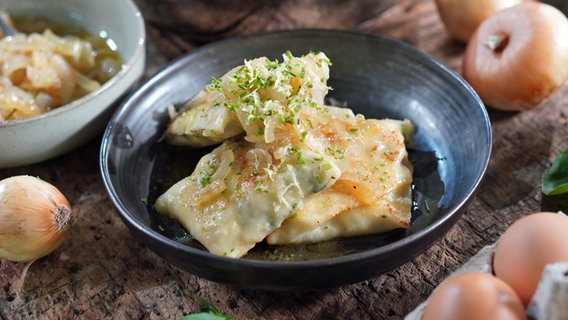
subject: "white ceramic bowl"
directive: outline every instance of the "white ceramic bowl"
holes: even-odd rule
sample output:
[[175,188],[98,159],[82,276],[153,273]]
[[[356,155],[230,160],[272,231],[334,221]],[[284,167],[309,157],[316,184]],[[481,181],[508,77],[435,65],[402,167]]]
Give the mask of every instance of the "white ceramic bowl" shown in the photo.
[[0,168],[20,166],[40,162],[63,154],[93,139],[103,131],[119,102],[138,82],[143,74],[145,66],[145,31],[144,20],[133,0],[2,0],[2,6],[12,16],[42,16],[63,24],[79,24],[93,34],[104,32],[115,42],[124,64],[121,71],[95,91],[66,105],[37,116],[11,121],[0,122]]

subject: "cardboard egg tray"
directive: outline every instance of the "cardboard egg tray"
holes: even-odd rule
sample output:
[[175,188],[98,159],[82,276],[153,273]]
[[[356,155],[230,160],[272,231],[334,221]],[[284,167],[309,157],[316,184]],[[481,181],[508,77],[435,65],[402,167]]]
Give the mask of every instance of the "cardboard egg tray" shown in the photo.
[[[560,262],[547,265],[544,270],[535,294],[526,309],[526,314],[529,319],[540,320],[564,320],[568,319],[568,262]],[[467,272],[480,272],[492,274],[492,260],[495,249],[496,243],[482,249],[461,267],[451,274],[448,278]],[[428,298],[404,318],[406,320],[420,320],[428,302]]]

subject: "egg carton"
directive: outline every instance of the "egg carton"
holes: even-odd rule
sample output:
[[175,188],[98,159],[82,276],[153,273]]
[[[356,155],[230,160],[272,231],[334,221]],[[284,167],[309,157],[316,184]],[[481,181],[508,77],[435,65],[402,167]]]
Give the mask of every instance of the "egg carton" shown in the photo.
[[[526,309],[526,314],[529,319],[538,320],[566,320],[568,316],[568,262],[558,262],[546,266],[544,270],[535,293],[532,299]],[[495,250],[496,243],[482,248],[480,251],[461,267],[451,274],[448,278],[464,273],[471,272],[481,272],[491,274],[493,273],[492,266],[493,255]],[[403,320],[421,320],[429,299],[427,299],[406,316]]]

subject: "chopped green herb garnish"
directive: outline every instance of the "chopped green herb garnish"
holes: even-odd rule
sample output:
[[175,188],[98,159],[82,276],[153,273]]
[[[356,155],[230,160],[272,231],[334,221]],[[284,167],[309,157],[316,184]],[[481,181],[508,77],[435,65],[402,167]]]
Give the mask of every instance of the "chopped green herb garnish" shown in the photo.
[[239,105],[235,103],[236,104],[231,104],[225,103],[225,107],[230,111],[235,112],[237,109]]
[[258,185],[255,190],[259,192],[267,192],[269,191],[267,187],[263,185]]
[[324,170],[328,170],[332,169],[332,165],[330,163],[326,163],[322,165],[322,167]]
[[298,151],[297,156],[296,155],[298,163],[301,164],[305,164],[305,161],[303,157],[302,152]]
[[296,73],[295,75],[292,71],[289,70],[284,71],[289,75],[293,77],[296,77]]
[[207,186],[210,182],[212,175],[211,173],[207,173],[201,177],[200,182],[201,186],[203,187]]
[[212,79],[209,85],[206,86],[207,90],[212,91],[222,91],[221,81],[222,80],[214,77],[212,77]]

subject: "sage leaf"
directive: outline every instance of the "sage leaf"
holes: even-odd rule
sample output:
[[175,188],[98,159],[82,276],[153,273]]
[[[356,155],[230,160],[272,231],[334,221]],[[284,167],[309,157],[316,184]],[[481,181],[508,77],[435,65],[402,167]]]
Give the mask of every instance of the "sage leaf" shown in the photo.
[[217,308],[212,305],[202,297],[198,297],[198,300],[201,306],[200,312],[187,315],[180,318],[177,320],[231,320],[233,318],[220,312]]
[[542,192],[546,195],[555,195],[568,194],[568,151],[559,155],[555,160],[551,166],[544,174],[542,180]]

